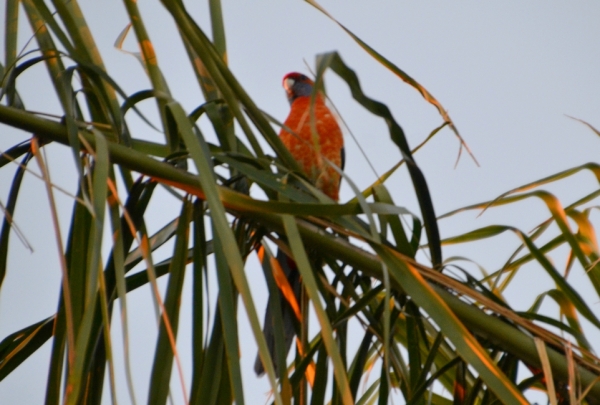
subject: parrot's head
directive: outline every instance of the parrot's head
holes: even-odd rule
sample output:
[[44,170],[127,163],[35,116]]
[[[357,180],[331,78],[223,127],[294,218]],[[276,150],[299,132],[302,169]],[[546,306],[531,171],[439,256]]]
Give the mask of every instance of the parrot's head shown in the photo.
[[284,76],[283,81],[283,86],[286,92],[288,99],[291,105],[294,100],[300,97],[305,97],[310,96],[313,90],[314,82],[310,78],[300,73],[294,72],[288,74]]

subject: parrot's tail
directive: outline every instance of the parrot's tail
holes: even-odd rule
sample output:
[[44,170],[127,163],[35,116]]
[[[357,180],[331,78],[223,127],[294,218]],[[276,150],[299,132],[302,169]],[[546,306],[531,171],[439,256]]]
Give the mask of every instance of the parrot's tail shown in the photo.
[[[280,308],[283,320],[284,342],[284,351],[285,357],[283,360],[284,364],[295,336],[294,322],[295,312],[288,300],[281,291],[278,291]],[[299,305],[300,301],[301,287],[300,275],[295,262],[282,251],[278,249],[277,256],[277,260],[293,292],[297,304]],[[276,376],[280,377],[280,370],[278,370],[279,359],[277,357],[275,343],[275,317],[270,303],[272,298],[269,297],[265,315],[263,331],[271,357],[274,362]],[[257,355],[254,367],[255,372],[259,377],[265,373],[265,369],[259,355]]]

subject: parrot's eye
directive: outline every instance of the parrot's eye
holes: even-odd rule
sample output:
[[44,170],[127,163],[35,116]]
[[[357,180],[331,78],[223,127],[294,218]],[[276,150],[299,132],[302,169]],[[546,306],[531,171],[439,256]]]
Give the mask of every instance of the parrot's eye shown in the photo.
[[284,82],[284,86],[286,90],[288,90],[292,88],[295,84],[296,81],[292,78],[286,78]]

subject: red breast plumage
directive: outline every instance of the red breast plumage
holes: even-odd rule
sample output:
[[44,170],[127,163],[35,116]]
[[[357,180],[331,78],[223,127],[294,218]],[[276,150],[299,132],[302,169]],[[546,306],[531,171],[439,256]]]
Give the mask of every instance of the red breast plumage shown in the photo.
[[284,77],[283,84],[291,105],[290,112],[279,135],[283,143],[298,162],[307,175],[322,192],[337,201],[338,197],[340,181],[340,175],[326,160],[341,168],[343,163],[343,139],[342,132],[334,115],[327,106],[322,93],[317,93],[314,102],[311,98],[314,84],[309,78],[299,73],[290,73]]

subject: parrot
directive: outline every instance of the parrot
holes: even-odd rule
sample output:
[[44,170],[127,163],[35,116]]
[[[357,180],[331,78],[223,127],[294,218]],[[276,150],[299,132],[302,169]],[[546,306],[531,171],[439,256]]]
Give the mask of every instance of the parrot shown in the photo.
[[[284,76],[283,84],[290,106],[290,111],[279,134],[281,140],[307,176],[315,186],[334,201],[338,201],[341,178],[340,172],[331,166],[332,164],[343,170],[345,157],[342,131],[335,116],[325,103],[325,96],[320,91],[312,98],[314,82],[304,74],[293,72]],[[282,250],[278,250],[276,258],[285,275],[298,303],[300,302],[301,286],[300,274],[293,259],[285,254]],[[280,293],[280,302],[283,319],[284,339],[286,356],[289,351],[295,335],[293,319],[296,315],[288,300]],[[270,306],[267,306],[263,328],[263,332],[278,375],[275,347],[274,328],[274,318]],[[258,354],[253,368],[258,377],[265,373],[264,366]]]

